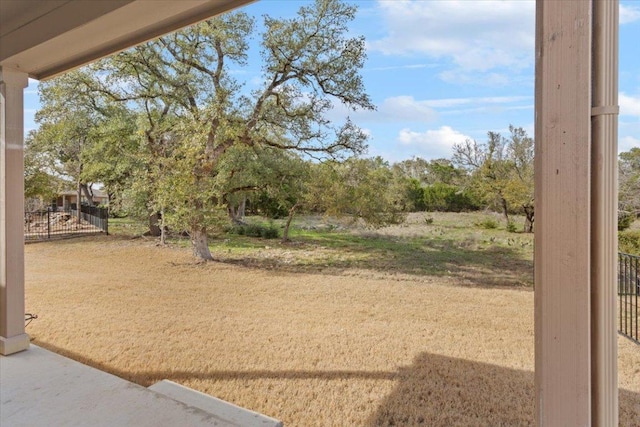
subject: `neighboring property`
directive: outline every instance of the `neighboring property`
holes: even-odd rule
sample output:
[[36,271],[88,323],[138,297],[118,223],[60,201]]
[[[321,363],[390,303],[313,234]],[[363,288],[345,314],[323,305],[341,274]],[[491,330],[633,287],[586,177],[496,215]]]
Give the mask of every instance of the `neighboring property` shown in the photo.
[[[68,210],[77,205],[78,191],[67,190],[58,193],[58,195],[52,204],[52,206],[56,206],[56,210]],[[80,205],[86,204],[96,206],[100,205],[107,206],[109,201],[108,194],[102,190],[98,189],[90,190],[92,194],[92,203],[89,203],[85,195],[81,192]]]
[[[50,199],[41,196],[25,198],[25,212],[30,212],[51,210],[56,211],[68,211],[76,208],[78,196],[78,192],[74,190],[62,190],[57,192],[52,192],[56,195]],[[100,189],[94,189],[90,191],[92,202],[90,204],[86,196],[82,191],[80,197],[80,205],[86,205],[107,207],[109,204],[109,198],[107,193]]]

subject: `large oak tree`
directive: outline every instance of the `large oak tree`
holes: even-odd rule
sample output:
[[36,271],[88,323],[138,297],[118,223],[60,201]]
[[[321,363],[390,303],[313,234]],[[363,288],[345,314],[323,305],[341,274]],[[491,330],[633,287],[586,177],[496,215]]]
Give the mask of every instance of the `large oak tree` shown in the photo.
[[229,180],[219,174],[226,156],[238,145],[297,151],[316,158],[337,158],[352,153],[360,153],[365,149],[366,134],[347,118],[343,123],[333,123],[325,116],[335,103],[342,103],[351,109],[374,108],[364,88],[360,73],[365,57],[364,38],[350,37],[347,25],[355,16],[356,8],[336,0],[318,0],[313,4],[301,7],[294,19],[265,18],[261,38],[262,74],[259,89],[250,91],[235,80],[233,70],[247,65],[249,39],[255,31],[254,21],[242,12],[226,14],[122,53],[96,67],[103,76],[96,90],[126,102],[139,104],[150,99],[161,99],[173,118],[170,134],[176,144],[155,188],[161,206],[167,207],[165,213],[168,222],[189,231],[195,256],[205,260],[212,259],[207,242],[207,234],[220,220],[228,189],[222,184]]

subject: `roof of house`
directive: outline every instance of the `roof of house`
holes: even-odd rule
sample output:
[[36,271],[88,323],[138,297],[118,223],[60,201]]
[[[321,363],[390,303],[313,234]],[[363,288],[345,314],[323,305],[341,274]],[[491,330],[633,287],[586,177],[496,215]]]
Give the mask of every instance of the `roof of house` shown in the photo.
[[[100,189],[92,189],[93,197],[100,198],[107,198],[108,194],[104,191]],[[64,190],[66,191],[61,191],[57,194],[60,196],[76,196],[77,194],[77,190]]]

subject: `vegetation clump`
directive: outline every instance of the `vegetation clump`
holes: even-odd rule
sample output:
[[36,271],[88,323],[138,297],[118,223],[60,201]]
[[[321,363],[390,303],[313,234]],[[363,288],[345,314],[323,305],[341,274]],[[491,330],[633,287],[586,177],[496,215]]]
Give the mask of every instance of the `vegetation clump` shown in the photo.
[[619,248],[620,251],[626,253],[640,256],[640,230],[627,230],[627,231],[618,232]]
[[487,218],[482,220],[475,223],[476,226],[483,229],[497,229],[498,227],[498,223],[495,219],[491,218]]
[[277,228],[272,224],[266,226],[259,224],[239,224],[233,226],[229,231],[230,234],[267,239],[275,239],[279,237],[279,232]]

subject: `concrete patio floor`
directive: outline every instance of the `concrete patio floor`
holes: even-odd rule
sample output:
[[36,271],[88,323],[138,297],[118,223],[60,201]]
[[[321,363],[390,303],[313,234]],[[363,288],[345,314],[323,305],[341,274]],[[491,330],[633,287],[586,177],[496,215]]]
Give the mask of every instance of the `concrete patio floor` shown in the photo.
[[[0,425],[4,427],[44,425],[49,426],[182,426],[216,426],[220,427],[247,426],[282,426],[279,421],[171,383],[156,388],[157,392],[77,362],[31,344],[29,350],[6,357],[0,355]],[[174,393],[162,393],[167,389],[174,389]]]

